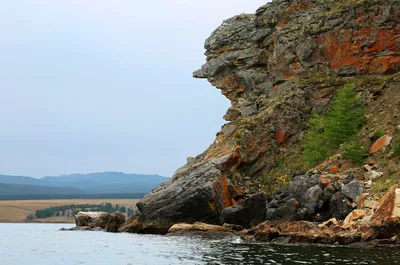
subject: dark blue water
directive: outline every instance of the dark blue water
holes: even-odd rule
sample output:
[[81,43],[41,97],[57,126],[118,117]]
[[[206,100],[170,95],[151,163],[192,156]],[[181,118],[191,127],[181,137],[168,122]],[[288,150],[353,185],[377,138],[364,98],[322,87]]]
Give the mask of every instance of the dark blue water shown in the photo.
[[100,232],[57,231],[62,227],[68,227],[72,225],[48,224],[0,224],[0,265],[72,265],[79,264],[102,265],[121,265],[158,264],[162,265],[175,264],[294,264],[380,264],[385,265],[400,264],[400,250],[317,246],[277,246],[265,244],[244,242],[237,238],[217,240],[183,237],[173,237],[127,234],[115,234]]

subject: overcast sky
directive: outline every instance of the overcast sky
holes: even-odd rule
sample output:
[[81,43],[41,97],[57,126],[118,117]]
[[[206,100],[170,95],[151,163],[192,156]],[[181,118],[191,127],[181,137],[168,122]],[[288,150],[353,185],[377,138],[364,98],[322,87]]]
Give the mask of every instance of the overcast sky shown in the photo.
[[176,169],[184,164],[188,156],[194,156],[205,150],[214,139],[216,133],[224,123],[222,117],[229,106],[229,101],[205,80],[192,79],[192,72],[200,67],[205,62],[203,42],[223,20],[237,14],[253,12],[267,0],[203,0],[199,1],[177,0],[172,1],[158,0],[139,1],[131,0],[13,0],[0,2],[0,174],[39,176],[108,171],[122,171],[128,173],[158,174],[170,177]]

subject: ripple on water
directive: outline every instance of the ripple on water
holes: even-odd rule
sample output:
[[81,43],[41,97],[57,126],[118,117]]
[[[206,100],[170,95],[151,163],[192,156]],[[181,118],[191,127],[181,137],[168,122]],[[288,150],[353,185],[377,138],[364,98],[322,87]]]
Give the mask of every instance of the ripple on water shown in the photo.
[[252,265],[271,264],[275,265],[300,264],[344,264],[348,265],[357,264],[375,264],[380,265],[399,264],[400,258],[400,250],[390,249],[369,249],[340,247],[292,245],[280,246],[254,242],[245,242],[236,237],[219,240],[212,240],[195,237],[169,237],[142,235],[80,232],[59,232],[58,229],[66,225],[52,225],[32,224],[26,225],[0,224],[0,235],[8,240],[0,240],[0,265],[23,265],[30,264],[51,265],[55,264],[60,265],[82,264],[109,265],[159,264],[166,265],[185,264],[236,265],[247,264]]

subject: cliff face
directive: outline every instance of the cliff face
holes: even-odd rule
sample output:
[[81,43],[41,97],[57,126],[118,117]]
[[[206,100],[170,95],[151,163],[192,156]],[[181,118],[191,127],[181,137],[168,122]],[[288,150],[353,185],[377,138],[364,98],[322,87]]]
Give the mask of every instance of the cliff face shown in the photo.
[[274,174],[284,161],[286,172],[293,173],[306,169],[301,159],[299,142],[307,129],[307,121],[312,114],[325,112],[336,90],[349,83],[354,84],[354,88],[367,102],[372,102],[369,110],[378,106],[374,101],[383,87],[394,90],[398,86],[397,79],[391,75],[400,72],[400,2],[396,0],[276,0],[259,8],[255,14],[243,14],[226,20],[205,42],[207,62],[192,75],[197,78],[206,78],[230,100],[232,105],[224,117],[228,122],[217,135],[215,142],[201,155],[188,159],[188,163],[177,171],[170,181],[160,186],[138,203],[144,232],[165,232],[173,223],[203,221],[217,224],[222,210],[233,205],[242,204],[247,194],[265,191],[265,183],[274,178]]

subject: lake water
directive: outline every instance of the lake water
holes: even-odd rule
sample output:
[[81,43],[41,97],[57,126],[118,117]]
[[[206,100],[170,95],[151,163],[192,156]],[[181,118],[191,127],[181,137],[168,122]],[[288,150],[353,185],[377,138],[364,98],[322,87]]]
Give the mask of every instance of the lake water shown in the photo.
[[244,242],[237,238],[218,240],[184,237],[174,237],[96,232],[58,231],[63,227],[69,228],[73,225],[51,224],[0,224],[0,265],[76,265],[80,264],[99,265],[134,265],[149,264],[153,265],[186,264],[294,264],[380,264],[384,265],[395,264],[400,264],[400,250],[317,246],[278,246],[266,244]]

